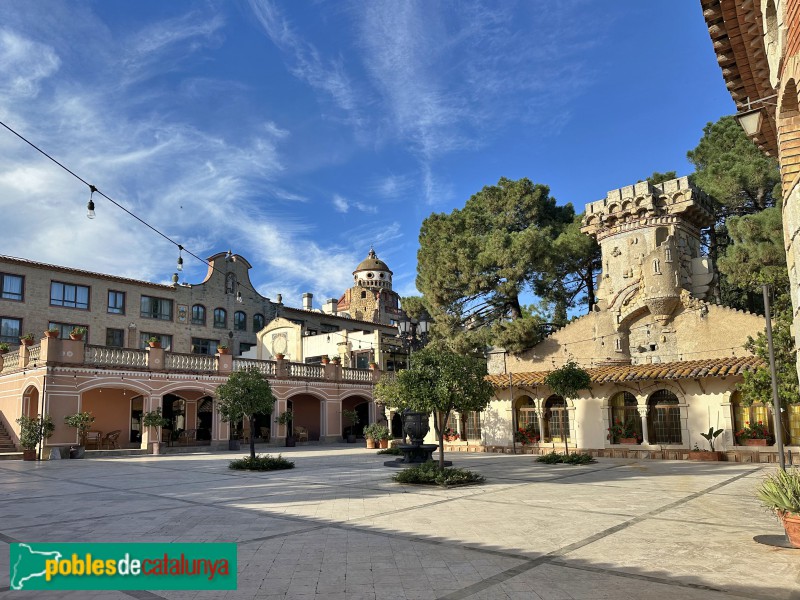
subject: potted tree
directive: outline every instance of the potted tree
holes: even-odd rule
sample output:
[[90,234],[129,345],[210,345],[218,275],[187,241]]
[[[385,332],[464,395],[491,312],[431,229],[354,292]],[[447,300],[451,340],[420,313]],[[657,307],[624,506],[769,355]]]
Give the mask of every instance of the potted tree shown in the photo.
[[797,467],[784,470],[778,470],[767,475],[757,490],[757,496],[763,505],[774,512],[783,525],[790,543],[794,548],[800,548],[800,471]]
[[33,333],[29,333],[22,336],[19,338],[22,345],[26,346],[30,346],[34,344],[35,338]]
[[29,417],[24,415],[15,420],[20,426],[20,444],[23,449],[23,460],[28,461],[32,461],[36,459],[36,447],[44,440],[48,439],[54,433],[54,425],[49,414],[45,414],[38,418]]
[[276,399],[267,378],[255,366],[232,372],[225,384],[218,387],[216,392],[218,400],[216,408],[225,422],[235,422],[246,419],[249,423],[250,433],[250,457],[255,460],[256,413],[271,413]]
[[381,424],[375,425],[375,433],[377,436],[380,448],[384,449],[388,448],[389,441],[391,437],[390,431],[388,427]]
[[152,454],[157,455],[161,453],[161,432],[162,428],[170,424],[170,420],[162,415],[161,407],[157,407],[156,410],[145,413],[142,417],[142,425],[145,427],[152,427],[156,428],[156,442],[150,442]]
[[723,460],[723,453],[714,450],[714,442],[718,436],[722,434],[723,429],[714,430],[714,428],[710,427],[708,433],[700,433],[708,442],[711,450],[706,451],[701,449],[700,451],[696,444],[694,449],[688,453],[688,460],[719,461]]
[[[544,382],[553,392],[566,400],[571,399],[576,399],[580,390],[591,390],[591,379],[590,375],[573,361],[570,361],[561,367],[552,371],[545,377]],[[565,454],[569,455],[568,446],[568,442],[569,436],[564,436],[565,450]]]
[[367,449],[376,449],[376,442],[379,438],[378,431],[376,431],[376,428],[381,427],[377,424],[373,423],[368,425],[363,429],[363,433],[365,437]]
[[79,442],[78,445],[70,448],[70,458],[83,458],[85,453],[86,434],[90,430],[95,418],[90,412],[78,412],[64,417],[64,422],[67,426],[77,428]]
[[292,419],[292,410],[286,410],[278,415],[276,418],[276,422],[287,427],[286,433],[285,444],[286,447],[295,447],[295,440],[291,432],[290,426]]
[[348,444],[349,443],[356,443],[356,438],[355,427],[360,423],[360,419],[356,410],[345,409],[341,411],[342,418],[348,420],[350,424],[344,430],[344,436]]
[[73,328],[70,334],[70,339],[79,341],[83,339],[87,332],[87,328],[78,326]]
[[60,331],[61,330],[57,327],[49,327],[44,333],[45,337],[50,338],[58,338]]

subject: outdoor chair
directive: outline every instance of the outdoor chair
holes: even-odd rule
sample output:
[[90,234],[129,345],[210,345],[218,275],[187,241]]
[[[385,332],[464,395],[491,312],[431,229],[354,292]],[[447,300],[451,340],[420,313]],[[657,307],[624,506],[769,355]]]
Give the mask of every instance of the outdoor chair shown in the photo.
[[270,429],[267,427],[260,427],[259,430],[260,430],[260,434],[262,441],[267,442],[269,441],[270,437]]
[[294,436],[297,442],[307,441],[309,441],[308,433],[308,429],[304,427],[298,426],[294,426]]
[[100,449],[101,445],[101,440],[103,435],[102,431],[98,431],[87,431],[83,445],[88,449],[91,445],[96,449]]
[[121,430],[114,430],[105,435],[102,439],[100,443],[100,448],[106,447],[109,449],[119,449],[118,439],[121,433]]
[[190,429],[181,431],[178,440],[179,444],[181,443],[184,445],[194,444],[196,441],[197,429]]

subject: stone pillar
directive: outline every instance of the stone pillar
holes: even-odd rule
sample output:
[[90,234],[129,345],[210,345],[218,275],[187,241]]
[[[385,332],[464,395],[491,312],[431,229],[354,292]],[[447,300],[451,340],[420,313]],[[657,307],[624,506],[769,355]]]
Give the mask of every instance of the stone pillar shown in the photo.
[[647,405],[638,404],[637,409],[641,419],[642,427],[643,445],[650,445],[649,436],[647,422]]
[[151,347],[148,351],[147,364],[149,370],[154,371],[161,371],[165,370],[165,350],[162,348],[155,348]]
[[539,425],[540,439],[540,443],[544,441],[545,427],[544,417],[543,412],[543,400],[539,399],[535,399],[536,409],[536,414]]
[[232,355],[228,354],[221,354],[217,353],[217,359],[218,373],[221,375],[228,375],[232,372],[233,368],[233,359]]
[[[149,442],[154,442],[159,440],[159,434],[154,427],[143,427],[140,446],[141,449],[149,450]],[[149,396],[143,404],[143,409],[145,413],[155,411],[161,407],[163,415],[162,400],[162,396]],[[163,444],[166,440],[163,439],[163,430],[161,433],[161,441]]]

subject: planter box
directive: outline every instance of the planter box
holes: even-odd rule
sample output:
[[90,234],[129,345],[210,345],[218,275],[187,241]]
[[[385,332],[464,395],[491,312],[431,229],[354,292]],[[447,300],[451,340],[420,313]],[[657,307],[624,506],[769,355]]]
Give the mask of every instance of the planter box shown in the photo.
[[639,443],[637,439],[635,438],[620,438],[618,442],[619,444],[634,445],[638,444]]
[[743,440],[743,445],[748,446],[767,446],[767,440],[765,439],[745,439],[747,440]]
[[722,452],[714,451],[690,451],[688,454],[688,460],[709,461],[720,461],[724,460]]

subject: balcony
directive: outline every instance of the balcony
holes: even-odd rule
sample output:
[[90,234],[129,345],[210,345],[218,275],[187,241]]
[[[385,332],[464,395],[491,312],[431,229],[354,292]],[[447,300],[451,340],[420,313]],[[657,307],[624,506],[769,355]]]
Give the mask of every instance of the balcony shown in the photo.
[[193,374],[226,376],[237,370],[254,367],[269,378],[285,380],[334,381],[369,384],[376,382],[382,373],[378,370],[347,368],[335,364],[321,365],[312,365],[281,360],[270,361],[241,358],[218,354],[214,356],[168,352],[157,347],[143,350],[90,345],[83,341],[46,338],[39,343],[31,346],[21,346],[16,350],[0,356],[0,377],[45,366],[89,367],[94,369]]

